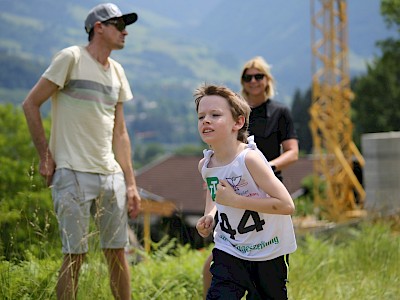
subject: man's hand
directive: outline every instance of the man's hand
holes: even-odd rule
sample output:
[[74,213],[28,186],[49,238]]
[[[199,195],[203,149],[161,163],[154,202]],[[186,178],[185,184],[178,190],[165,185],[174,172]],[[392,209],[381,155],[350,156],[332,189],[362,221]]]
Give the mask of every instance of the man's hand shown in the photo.
[[141,205],[141,198],[138,191],[136,187],[131,187],[127,188],[127,205],[128,213],[131,218],[136,218],[139,213],[140,213]]
[[40,160],[39,165],[39,171],[40,175],[44,178],[48,187],[51,185],[53,176],[55,171],[56,167],[55,161],[54,161],[50,152],[48,150],[46,156],[42,159]]

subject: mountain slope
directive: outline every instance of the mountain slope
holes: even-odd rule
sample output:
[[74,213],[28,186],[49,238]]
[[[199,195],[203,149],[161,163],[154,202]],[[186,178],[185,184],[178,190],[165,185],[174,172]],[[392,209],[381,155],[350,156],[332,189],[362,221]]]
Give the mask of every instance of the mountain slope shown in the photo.
[[[130,79],[137,84],[146,84],[150,82],[179,83],[192,86],[204,81],[223,83],[236,89],[240,88],[238,76],[244,61],[256,55],[263,55],[273,66],[273,73],[277,79],[280,96],[288,101],[296,88],[306,89],[310,85],[311,77],[311,47],[310,42],[311,22],[310,1],[287,0],[283,3],[276,0],[254,0],[246,2],[241,1],[221,0],[188,1],[182,0],[146,0],[130,1],[114,0],[124,12],[135,10],[139,15],[139,21],[128,28],[129,34],[127,38],[126,47],[123,51],[117,51],[112,54],[124,64]],[[92,0],[74,0],[64,1],[42,0],[9,1],[0,14],[0,20],[3,26],[0,35],[0,50],[17,55],[48,63],[55,51],[72,44],[86,44],[86,35],[83,29],[83,21],[89,8],[99,2]],[[379,12],[379,0],[367,0],[363,1],[348,1],[350,64],[352,75],[365,70],[365,63],[377,51],[374,47],[375,41],[388,35]]]
[[[235,1],[223,0],[215,10],[211,11],[197,28],[193,29],[194,35],[225,51],[229,51],[241,63],[256,55],[263,55],[273,67],[273,72],[279,85],[278,89],[283,97],[293,95],[293,91],[297,87],[304,89],[311,85],[311,61],[312,57],[311,48],[311,20],[310,1],[287,0],[281,1],[252,0],[246,3]],[[358,74],[366,70],[366,62],[370,60],[377,51],[374,44],[377,40],[385,38],[391,34],[386,28],[379,11],[380,0],[365,0],[363,1],[347,1],[348,7],[347,11],[349,38],[348,37],[350,71],[352,75]]]
[[[132,1],[114,0],[123,12],[136,11],[139,16],[138,22],[128,28],[125,48],[121,51],[114,51],[111,55],[124,65],[136,99],[125,106],[129,130],[136,146],[148,142],[156,142],[173,145],[198,141],[195,112],[191,93],[199,83],[208,82],[224,84],[239,91],[239,76],[243,62],[256,55],[263,55],[272,66],[272,71],[278,83],[278,100],[289,104],[296,88],[303,90],[309,88],[311,80],[311,49],[310,40],[311,24],[310,1],[286,0],[256,0],[246,1],[218,0],[189,1],[185,0],[138,0]],[[88,10],[99,2],[94,0],[71,0],[65,1],[43,0],[0,0],[6,3],[0,13],[0,52],[2,59],[0,66],[0,102],[10,101],[20,103],[29,88],[46,68],[55,52],[72,44],[87,44],[87,36],[83,28]],[[365,64],[377,50],[374,46],[375,41],[389,36],[379,13],[379,0],[348,1],[350,64],[352,75],[365,71]]]

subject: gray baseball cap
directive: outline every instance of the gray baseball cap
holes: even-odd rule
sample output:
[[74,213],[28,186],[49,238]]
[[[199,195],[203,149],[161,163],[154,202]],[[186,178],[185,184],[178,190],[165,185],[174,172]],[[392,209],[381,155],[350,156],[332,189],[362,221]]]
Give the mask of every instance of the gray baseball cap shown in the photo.
[[130,25],[137,21],[138,17],[136,13],[123,14],[120,10],[115,4],[111,3],[103,3],[105,4],[100,4],[96,6],[90,10],[87,17],[85,21],[85,29],[88,34],[93,28],[95,23],[99,21],[99,22],[103,22],[115,18],[123,18],[125,25]]

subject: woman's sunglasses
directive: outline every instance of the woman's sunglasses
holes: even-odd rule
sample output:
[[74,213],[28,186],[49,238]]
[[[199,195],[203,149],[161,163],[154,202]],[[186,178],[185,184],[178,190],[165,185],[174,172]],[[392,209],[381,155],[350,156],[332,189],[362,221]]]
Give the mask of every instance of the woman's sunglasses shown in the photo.
[[259,73],[261,74],[248,75],[246,74],[242,76],[242,80],[245,82],[251,82],[252,78],[254,77],[256,81],[261,81],[265,76],[265,74],[263,74]]
[[102,22],[103,24],[108,25],[110,24],[116,27],[117,30],[121,32],[125,30],[126,26],[124,21],[122,20],[124,19],[113,19],[109,20]]

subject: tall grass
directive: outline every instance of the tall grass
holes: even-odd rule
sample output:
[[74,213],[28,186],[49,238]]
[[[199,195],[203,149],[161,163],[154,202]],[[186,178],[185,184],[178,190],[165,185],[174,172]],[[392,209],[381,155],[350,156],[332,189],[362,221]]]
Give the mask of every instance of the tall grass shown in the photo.
[[[300,300],[334,300],[338,299],[353,300],[363,300],[398,299],[400,292],[400,232],[392,227],[393,223],[380,221],[376,222],[365,221],[357,226],[345,227],[326,234],[316,236],[308,235],[298,238],[299,248],[290,258],[289,289],[289,299]],[[172,299],[177,300],[202,299],[202,266],[211,249],[193,250],[186,246],[177,246],[174,240],[153,245],[154,251],[141,262],[132,266],[132,299]],[[0,299],[33,299],[37,300],[48,299],[55,299],[55,288],[60,260],[49,258],[39,259],[31,254],[29,261],[14,263],[3,260],[0,264]],[[100,250],[90,251],[81,273],[78,299],[86,300],[99,299],[112,299],[108,281],[108,271]]]
[[343,228],[332,233],[318,238],[310,236],[299,242],[299,248],[291,257],[291,267],[293,271],[290,275],[289,295],[291,299],[312,300],[342,299],[351,300],[361,300],[399,299],[400,291],[400,233],[392,228],[392,223],[377,222],[364,222],[357,227]]

